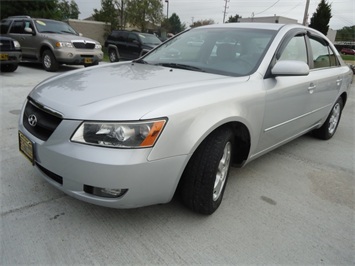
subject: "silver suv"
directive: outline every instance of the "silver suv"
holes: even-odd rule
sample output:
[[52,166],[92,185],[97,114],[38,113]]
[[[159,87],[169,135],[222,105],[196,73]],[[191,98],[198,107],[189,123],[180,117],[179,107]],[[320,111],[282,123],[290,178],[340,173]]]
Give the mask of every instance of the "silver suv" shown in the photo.
[[14,16],[2,20],[0,24],[1,34],[12,38],[16,40],[21,44],[22,50],[22,57],[24,61],[41,62],[45,70],[53,72],[57,70],[60,64],[75,65],[81,65],[88,66],[97,65],[103,58],[102,46],[99,42],[79,35],[71,26],[63,22],[46,19],[37,19],[26,16]]

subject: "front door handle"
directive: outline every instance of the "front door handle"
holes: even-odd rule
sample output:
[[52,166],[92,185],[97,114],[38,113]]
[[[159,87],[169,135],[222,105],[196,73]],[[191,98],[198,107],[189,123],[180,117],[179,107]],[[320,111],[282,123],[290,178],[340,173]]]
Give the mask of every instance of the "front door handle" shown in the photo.
[[316,89],[316,85],[312,83],[311,83],[308,88],[309,93],[312,94],[313,94],[314,90]]

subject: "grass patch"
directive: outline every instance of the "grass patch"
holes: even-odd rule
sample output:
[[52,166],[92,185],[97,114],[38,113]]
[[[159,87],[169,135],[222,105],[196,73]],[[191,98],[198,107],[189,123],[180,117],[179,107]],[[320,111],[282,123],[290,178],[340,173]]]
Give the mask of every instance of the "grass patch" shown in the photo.
[[355,55],[341,55],[343,60],[346,61],[355,61]]
[[109,60],[107,48],[104,48],[103,46],[102,50],[104,54],[103,61],[106,62],[111,62]]

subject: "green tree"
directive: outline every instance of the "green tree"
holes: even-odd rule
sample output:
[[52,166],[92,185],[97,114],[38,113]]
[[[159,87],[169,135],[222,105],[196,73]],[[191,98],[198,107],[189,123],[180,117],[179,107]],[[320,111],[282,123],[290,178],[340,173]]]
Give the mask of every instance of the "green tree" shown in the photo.
[[230,16],[228,20],[228,21],[225,22],[227,23],[239,22],[239,19],[242,18],[242,17],[237,14],[234,16]]
[[111,25],[111,30],[118,29],[119,29],[120,25],[120,21],[119,17],[120,11],[119,9],[120,5],[118,1],[116,0],[101,0],[101,8],[100,10],[94,9],[94,12],[93,17],[96,21],[100,21],[108,23],[112,24]]
[[214,20],[210,19],[205,19],[207,20],[199,20],[195,22],[191,25],[189,26],[192,28],[201,26],[206,25],[215,24]]
[[329,27],[329,22],[332,16],[331,13],[331,4],[328,4],[326,0],[321,0],[321,1],[318,6],[311,19],[309,27],[313,28],[317,30],[326,35],[328,31]]
[[355,25],[354,25],[350,27],[344,27],[340,30],[337,31],[336,40],[337,41],[351,41],[355,40]]
[[132,25],[137,27],[143,32],[145,32],[149,23],[156,25],[160,24],[162,20],[163,16],[163,3],[159,0],[128,0],[126,11],[128,16],[128,20]]
[[59,0],[34,0],[30,1],[10,0],[1,0],[0,5],[0,13],[1,19],[5,18],[9,16],[22,15],[27,15],[32,17],[43,18],[57,19],[61,19],[60,10],[59,12],[58,6]]
[[78,19],[80,12],[78,6],[74,0],[70,0],[70,4],[68,0],[61,0],[63,1],[58,4],[58,8],[62,17],[62,20],[69,19]]
[[171,27],[170,30],[171,33],[176,34],[186,29],[186,25],[181,23],[181,21],[179,17],[176,13],[174,13],[170,16],[169,21],[169,23]]

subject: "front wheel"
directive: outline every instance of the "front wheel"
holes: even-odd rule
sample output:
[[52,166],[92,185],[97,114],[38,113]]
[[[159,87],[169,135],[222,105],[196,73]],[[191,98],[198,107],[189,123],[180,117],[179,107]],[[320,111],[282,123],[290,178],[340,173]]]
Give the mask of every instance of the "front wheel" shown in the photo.
[[18,64],[3,64],[5,65],[1,65],[0,68],[1,72],[13,72],[18,68]]
[[207,137],[200,145],[191,158],[182,176],[181,185],[182,200],[185,205],[194,211],[204,214],[211,214],[217,210],[221,203],[226,185],[232,156],[234,139],[233,132],[228,128],[220,128]]
[[327,140],[333,137],[336,131],[339,124],[342,112],[343,106],[343,101],[341,97],[336,101],[329,115],[324,123],[320,128],[313,131],[313,134],[317,137],[324,140]]
[[50,72],[54,72],[58,70],[59,66],[59,65],[53,53],[49,50],[45,50],[42,55],[42,64],[45,70]]

